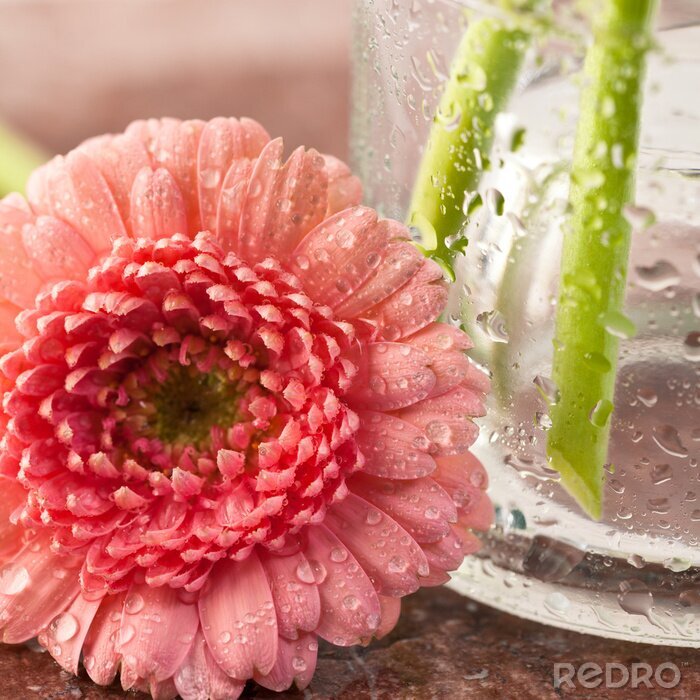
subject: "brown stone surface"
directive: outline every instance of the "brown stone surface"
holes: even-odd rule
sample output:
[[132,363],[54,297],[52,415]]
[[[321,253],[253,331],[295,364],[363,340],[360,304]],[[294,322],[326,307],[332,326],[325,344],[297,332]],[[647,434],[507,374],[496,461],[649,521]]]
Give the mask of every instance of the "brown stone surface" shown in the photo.
[[[407,599],[400,623],[390,636],[365,648],[339,649],[322,646],[315,679],[308,690],[277,695],[256,687],[249,687],[244,697],[261,699],[346,700],[456,700],[463,698],[488,699],[611,698],[694,698],[700,697],[700,671],[697,651],[625,643],[556,630],[509,616],[476,604],[447,589],[428,589]],[[0,652],[0,700],[53,700],[79,698],[86,700],[145,699],[144,695],[125,693],[117,686],[102,688],[95,686],[83,673],[80,678],[74,678],[60,670],[48,654],[35,652],[25,647],[1,647]],[[680,684],[673,690],[618,689],[563,689],[555,691],[552,684],[552,667],[555,662],[569,662],[578,665],[584,662],[633,664],[645,661],[653,666],[666,662],[676,663],[683,675]]]

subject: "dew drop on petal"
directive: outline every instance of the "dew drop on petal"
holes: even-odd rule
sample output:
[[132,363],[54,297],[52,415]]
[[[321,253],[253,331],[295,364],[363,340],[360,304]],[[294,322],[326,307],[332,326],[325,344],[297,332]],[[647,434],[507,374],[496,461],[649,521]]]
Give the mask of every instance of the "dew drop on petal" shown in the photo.
[[30,577],[28,571],[24,566],[12,562],[7,564],[0,569],[0,593],[7,595],[15,595],[20,593],[26,589],[30,582]]
[[337,547],[331,550],[330,557],[331,561],[337,563],[341,563],[347,560],[348,556],[347,550],[343,548]]
[[57,642],[65,642],[75,637],[79,629],[79,622],[75,616],[68,612],[65,612],[58,615],[51,623],[49,628]]
[[142,611],[144,607],[145,603],[143,597],[137,593],[133,593],[127,597],[124,606],[125,612],[128,614],[136,614]]

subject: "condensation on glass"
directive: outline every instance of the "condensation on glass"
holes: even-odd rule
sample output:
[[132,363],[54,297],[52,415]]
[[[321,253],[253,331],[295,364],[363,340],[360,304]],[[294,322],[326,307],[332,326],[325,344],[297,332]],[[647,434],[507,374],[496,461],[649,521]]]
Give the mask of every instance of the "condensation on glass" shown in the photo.
[[[476,344],[472,356],[492,373],[493,390],[475,451],[488,469],[497,518],[480,554],[467,560],[450,585],[465,594],[509,612],[562,627],[624,639],[700,647],[700,184],[700,5],[695,1],[662,0],[655,49],[649,56],[638,163],[636,203],[625,212],[634,230],[625,313],[637,328],[634,334],[625,322],[610,330],[622,337],[602,519],[597,522],[587,518],[558,482],[558,474],[547,465],[548,395],[556,392],[550,378],[554,313],[583,55],[587,40],[585,24],[566,11],[567,1],[556,3],[561,23],[530,51],[508,110],[497,117],[495,144],[479,188],[484,203],[463,232],[470,240],[451,293],[450,320],[466,328]],[[367,201],[390,217],[405,218],[413,181],[453,53],[468,23],[493,10],[493,4],[450,0],[358,0],[355,17],[352,141],[354,165],[364,181]]]

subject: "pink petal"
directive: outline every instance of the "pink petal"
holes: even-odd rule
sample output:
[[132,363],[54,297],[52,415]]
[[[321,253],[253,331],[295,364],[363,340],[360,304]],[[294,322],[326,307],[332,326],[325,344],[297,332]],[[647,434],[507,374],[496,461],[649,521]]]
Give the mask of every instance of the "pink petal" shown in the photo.
[[10,302],[0,299],[0,353],[6,353],[16,349],[21,339],[21,336],[16,327],[15,320],[21,309]]
[[200,628],[187,656],[174,676],[175,685],[183,700],[236,700],[245,687],[245,681],[239,681],[229,677],[215,662],[210,653],[205,639]]
[[[427,574],[427,563],[421,549],[405,529],[384,512],[351,491],[343,501],[332,506],[327,513],[325,523],[352,553],[364,570],[371,578],[377,591],[383,595],[393,596],[406,595],[418,589],[420,585],[419,576]],[[341,556],[342,549],[334,554]]]
[[216,217],[216,231],[219,242],[226,251],[237,251],[240,228],[241,216],[245,202],[248,187],[253,168],[253,162],[247,159],[234,161],[225,175],[218,202],[218,207]]
[[298,635],[298,630],[311,631],[315,629],[318,623],[320,614],[320,601],[317,587],[314,582],[301,581],[297,571],[309,566],[303,554],[294,554],[287,556],[279,556],[272,553],[261,554],[261,560],[266,571],[275,605],[278,627],[280,635],[294,640]]
[[[445,576],[445,572],[457,570],[465,556],[479,550],[481,544],[478,537],[458,526],[452,526],[449,534],[438,542],[421,545],[430,567],[431,573],[441,583],[450,578]],[[431,585],[426,581],[425,585]]]
[[401,598],[395,597],[388,597],[380,595],[379,598],[381,606],[381,623],[375,634],[377,639],[381,639],[392,631],[396,625],[399,619],[401,610]]
[[176,233],[187,233],[188,226],[184,199],[174,178],[164,167],[156,170],[146,167],[139,172],[134,181],[130,196],[130,210],[129,219],[133,236],[156,239],[172,236]]
[[112,241],[127,234],[123,221],[108,185],[95,163],[82,151],[73,151],[65,157],[57,157],[34,173],[29,179],[27,187],[30,202],[37,212],[52,215],[70,225],[85,241],[97,255],[110,251]]
[[166,586],[156,587],[132,584],[124,603],[120,634],[120,652],[123,658],[122,664],[131,672],[142,678],[153,678],[158,681],[165,680],[174,674],[185,658],[194,639],[199,624],[196,604],[181,601],[179,591]]
[[299,689],[303,689],[309,685],[313,676],[317,659],[318,644],[316,636],[311,634],[301,635],[297,640],[280,639],[277,658],[273,667],[267,675],[255,674],[254,678],[257,683],[266,688],[278,692],[288,689],[294,682]]
[[427,396],[435,384],[435,376],[429,367],[430,357],[422,351],[405,344],[397,343],[380,342],[369,345],[357,376],[347,397],[352,408],[370,408],[380,410],[396,410],[419,402]]
[[459,386],[440,396],[428,399],[402,410],[398,416],[424,431],[426,436],[437,446],[439,455],[452,455],[466,452],[478,436],[478,427],[471,421],[471,417],[484,415],[484,409],[481,396],[466,388]]
[[74,280],[84,281],[95,259],[95,255],[92,249],[72,227],[56,218],[48,216],[39,216],[34,225],[25,226],[22,235],[23,242],[28,255],[39,274],[45,279],[53,281]]
[[495,515],[493,503],[483,491],[478,497],[470,508],[460,513],[459,518],[459,523],[464,527],[479,531],[488,531],[494,522]]
[[43,283],[42,277],[37,272],[34,264],[27,252],[22,241],[22,232],[25,226],[33,224],[35,219],[33,214],[26,208],[14,205],[20,203],[10,197],[0,200],[0,242],[2,253],[0,260],[0,297],[23,308],[33,308],[35,298]]
[[358,411],[360,422],[360,429],[357,434],[358,446],[366,461],[363,468],[364,472],[371,475],[395,479],[412,479],[422,477],[434,471],[436,467],[435,462],[428,452],[432,446],[420,429],[396,417],[384,413],[372,411]]
[[326,215],[329,216],[335,213],[360,204],[362,200],[363,189],[360,179],[353,175],[349,167],[342,161],[331,155],[324,154],[325,168],[328,179],[328,203]]
[[43,534],[25,545],[12,562],[5,564],[0,575],[9,582],[17,593],[0,595],[0,619],[4,620],[2,624],[2,640],[6,643],[16,643],[23,642],[35,636],[42,628],[46,627],[57,614],[66,609],[77,595],[80,589],[78,576],[79,568],[75,563],[53,553],[50,548],[50,538]]
[[431,392],[431,396],[436,396],[444,393],[467,380],[472,375],[472,364],[463,351],[473,346],[468,336],[450,325],[441,323],[433,323],[409,338],[406,342],[426,352],[431,358],[430,366],[437,379],[436,383]]
[[341,541],[324,525],[316,525],[308,528],[308,540],[305,552],[318,583],[321,602],[321,618],[316,633],[321,637],[339,646],[350,646],[370,637],[378,627],[380,622],[380,604],[375,590],[369,578],[352,554],[344,558],[333,553],[345,549]]
[[430,260],[425,260],[421,269],[410,281],[376,306],[364,312],[363,316],[375,322],[387,340],[395,340],[408,336],[420,330],[437,319],[446,306],[448,294],[447,288],[442,279],[442,272],[438,265]]
[[209,121],[203,129],[199,145],[198,158],[198,179],[201,228],[205,230],[214,231],[216,226],[219,198],[226,174],[235,160],[256,158],[264,146],[269,141],[269,137],[263,128],[256,122],[246,119],[240,120],[220,117]]
[[135,122],[127,127],[126,133],[142,140],[151,156],[151,164],[154,169],[161,167],[169,171],[175,180],[184,200],[188,225],[188,233],[193,237],[200,227],[198,179],[197,174],[197,166],[199,142],[205,123],[198,120],[181,121],[176,119],[166,118],[161,120],[149,120],[145,122]]
[[[380,263],[376,269],[376,273],[365,281],[355,292],[352,296],[346,298],[335,310],[339,317],[348,318],[361,316],[363,312],[380,303],[406,284],[417,274],[426,260],[419,250],[407,240],[400,240],[389,244]],[[402,227],[398,222],[390,222],[396,227]],[[398,232],[395,237],[401,237]],[[405,239],[407,234],[403,231]]]
[[276,139],[266,145],[255,164],[241,215],[239,249],[240,255],[249,262],[257,262],[271,255],[284,261],[306,233],[322,221],[326,208],[327,183],[323,159],[313,149],[307,152],[301,147],[294,151],[286,163],[281,164],[283,145],[281,139]]
[[22,548],[24,544],[23,539],[25,528],[10,523],[10,517],[14,511],[26,501],[27,491],[17,482],[13,479],[4,479],[0,480],[0,488],[2,495],[0,499],[0,564],[13,558]]
[[39,635],[41,642],[61,667],[73,674],[77,674],[79,660],[83,643],[101,603],[101,598],[87,600],[82,593],[77,596],[68,609],[58,614],[49,625],[45,632]]
[[352,296],[365,283],[376,274],[389,246],[399,235],[406,235],[403,227],[396,228],[394,222],[378,221],[375,210],[363,207],[356,207],[338,213],[323,221],[304,238],[292,253],[291,262],[292,271],[302,280],[306,293],[315,301],[335,309]]
[[150,680],[146,687],[140,688],[143,692],[149,692],[153,700],[173,700],[178,694],[175,684],[172,678],[170,678],[160,681],[153,679]]
[[436,460],[438,468],[433,477],[450,495],[458,508],[468,513],[477,500],[488,487],[488,475],[480,462],[470,451],[462,454],[446,457],[441,457]]
[[429,477],[408,481],[391,481],[359,474],[351,480],[350,488],[386,513],[404,527],[414,539],[421,543],[438,541],[449,532],[449,524],[457,521],[457,511],[454,503],[447,492]]
[[254,551],[243,561],[222,560],[213,569],[206,588],[199,598],[199,609],[202,628],[210,650],[215,660],[228,675],[241,680],[251,677],[256,669],[265,676],[273,666],[277,655],[278,635],[276,618],[272,596],[263,566]]
[[90,678],[96,683],[102,685],[107,685],[111,684],[116,675],[119,662],[121,658],[116,649],[118,642],[125,594],[107,595],[102,601],[88,632],[83,645],[83,664]]
[[108,184],[118,208],[123,221],[128,221],[132,186],[137,174],[141,169],[150,165],[149,157],[144,145],[141,141],[131,136],[121,134],[116,136],[108,135],[92,138],[77,147],[92,159]]

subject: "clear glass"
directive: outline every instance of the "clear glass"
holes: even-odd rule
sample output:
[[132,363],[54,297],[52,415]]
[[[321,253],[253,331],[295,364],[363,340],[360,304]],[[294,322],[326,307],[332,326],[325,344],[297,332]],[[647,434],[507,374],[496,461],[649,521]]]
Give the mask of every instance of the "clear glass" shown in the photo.
[[[700,6],[696,0],[662,0],[655,36],[657,47],[648,57],[635,205],[626,211],[634,230],[625,311],[639,329],[635,336],[621,340],[610,448],[601,521],[588,518],[558,482],[558,473],[549,468],[545,452],[552,350],[561,245],[581,81],[580,72],[588,37],[586,23],[574,13],[574,2],[555,0],[556,25],[530,49],[515,92],[496,122],[495,143],[479,189],[485,203],[463,231],[470,241],[464,258],[458,261],[449,319],[468,328],[476,345],[472,356],[492,373],[493,391],[475,450],[489,472],[497,519],[478,557],[469,557],[450,585],[471,597],[520,616],[584,632],[637,641],[700,647],[700,252]],[[469,22],[494,11],[494,3],[465,0],[358,0],[355,17],[352,147],[354,166],[365,183],[366,199],[388,216],[404,219],[422,152],[454,51]],[[513,135],[523,133],[523,146],[513,151]],[[500,212],[498,191],[506,202]]]

